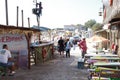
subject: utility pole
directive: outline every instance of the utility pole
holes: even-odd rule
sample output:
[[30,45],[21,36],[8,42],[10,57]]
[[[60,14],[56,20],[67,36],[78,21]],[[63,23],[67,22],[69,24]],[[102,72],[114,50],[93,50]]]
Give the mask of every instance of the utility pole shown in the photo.
[[24,27],[24,17],[23,19],[24,13],[23,15],[23,10],[21,10],[21,12],[22,16],[21,14],[22,22],[22,27]]
[[17,5],[17,20],[16,24],[17,28],[18,26],[19,18],[18,20],[19,16],[18,18],[19,14],[19,7]]
[[37,0],[35,2],[36,7],[35,5],[35,8],[32,9],[33,14],[37,15],[36,16],[37,21],[38,25],[39,28],[40,24],[40,17],[42,13],[42,2],[39,2],[38,4]]
[[8,25],[8,7],[7,0],[5,0],[5,4],[6,12],[6,25]]

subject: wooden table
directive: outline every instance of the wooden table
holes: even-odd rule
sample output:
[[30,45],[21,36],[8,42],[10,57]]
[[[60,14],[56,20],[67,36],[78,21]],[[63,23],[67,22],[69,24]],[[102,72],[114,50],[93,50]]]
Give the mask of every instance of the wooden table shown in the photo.
[[114,55],[109,53],[107,54],[96,54],[92,53],[94,54],[90,53],[92,54],[88,53],[90,54],[85,54],[85,58],[96,57],[100,57],[98,56],[103,57],[118,57],[118,55]]
[[118,57],[103,57],[105,56],[101,57],[102,56],[98,57],[90,57],[91,60],[101,60],[99,61],[103,60],[107,61],[106,60],[109,62],[120,62],[120,58]]
[[93,64],[94,66],[101,67],[116,67],[114,68],[119,69],[120,67],[120,62],[106,62],[108,63],[104,62],[106,63],[102,62],[97,62]]

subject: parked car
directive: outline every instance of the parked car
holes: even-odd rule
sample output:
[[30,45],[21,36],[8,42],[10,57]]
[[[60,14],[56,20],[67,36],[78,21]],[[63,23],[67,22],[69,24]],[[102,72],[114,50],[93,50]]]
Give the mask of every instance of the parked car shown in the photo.
[[73,37],[76,42],[80,41],[80,37],[79,36],[75,36]]
[[72,36],[74,37],[70,37],[70,42],[74,43],[72,44],[77,44],[77,42],[79,42],[81,38],[78,36]]

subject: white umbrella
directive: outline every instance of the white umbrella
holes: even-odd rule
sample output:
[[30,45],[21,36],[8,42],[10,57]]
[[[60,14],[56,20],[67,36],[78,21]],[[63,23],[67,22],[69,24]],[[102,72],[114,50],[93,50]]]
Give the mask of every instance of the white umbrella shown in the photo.
[[87,40],[90,42],[109,42],[109,40],[103,37],[95,35],[95,36],[92,37]]

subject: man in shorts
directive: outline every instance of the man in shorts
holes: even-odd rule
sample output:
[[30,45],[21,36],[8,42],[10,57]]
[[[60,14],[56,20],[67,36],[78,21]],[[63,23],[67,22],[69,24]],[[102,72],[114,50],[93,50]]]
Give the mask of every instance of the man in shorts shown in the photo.
[[8,46],[5,44],[3,44],[3,49],[0,50],[0,66],[2,66],[8,68],[10,70],[10,74],[8,75],[12,75],[16,72],[14,72],[15,70],[14,61],[13,63],[11,53],[8,49]]

